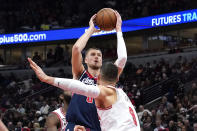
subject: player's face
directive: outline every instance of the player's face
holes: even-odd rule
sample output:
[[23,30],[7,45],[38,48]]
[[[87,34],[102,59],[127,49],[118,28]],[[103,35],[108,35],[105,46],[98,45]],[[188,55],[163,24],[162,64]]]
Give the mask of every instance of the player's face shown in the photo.
[[100,50],[92,49],[91,49],[86,56],[85,61],[85,62],[87,65],[89,67],[93,69],[99,69],[102,65],[102,54]]

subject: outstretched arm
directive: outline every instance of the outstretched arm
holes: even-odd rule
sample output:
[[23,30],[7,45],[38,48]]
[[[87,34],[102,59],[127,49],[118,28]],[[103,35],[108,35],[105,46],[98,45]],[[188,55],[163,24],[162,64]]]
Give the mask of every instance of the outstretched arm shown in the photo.
[[85,47],[89,39],[94,32],[98,32],[100,30],[97,30],[94,26],[94,20],[96,16],[96,14],[92,16],[89,22],[89,27],[86,31],[76,42],[73,46],[72,51],[72,68],[73,76],[76,78],[78,78],[82,73],[84,69],[83,65],[82,64],[82,55],[81,53],[82,51]]
[[51,77],[45,74],[41,68],[33,61],[32,62],[31,58],[28,58],[28,60],[32,69],[33,69],[37,76],[41,81],[49,84],[60,88],[64,90],[71,91],[71,92],[86,96],[94,98],[98,97],[100,94],[100,88],[97,86],[91,85],[87,85],[77,80],[64,78],[59,78]]
[[45,74],[41,68],[33,61],[32,62],[31,58],[28,58],[28,60],[32,69],[33,69],[37,76],[41,81],[49,84],[55,86],[64,90],[70,91],[77,94],[83,95],[88,97],[97,98],[101,100],[102,100],[107,96],[113,95],[114,92],[112,88],[104,88],[101,86],[87,85],[78,80],[63,78],[59,78],[51,77]]
[[121,26],[122,26],[122,20],[120,15],[116,10],[115,12],[117,19],[116,27],[117,37],[117,52],[118,58],[115,63],[117,65],[118,69],[118,73],[119,77],[122,72],[126,63],[127,59],[127,52],[124,39],[123,38]]

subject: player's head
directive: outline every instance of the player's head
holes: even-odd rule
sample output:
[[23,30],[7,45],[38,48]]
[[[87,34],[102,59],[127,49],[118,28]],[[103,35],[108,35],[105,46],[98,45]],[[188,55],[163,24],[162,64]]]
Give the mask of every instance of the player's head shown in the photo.
[[100,77],[100,81],[103,81],[109,83],[116,83],[118,79],[118,67],[114,64],[111,62],[107,62],[103,64],[101,68]]
[[65,104],[69,104],[71,99],[71,93],[70,92],[61,90],[60,93],[60,97],[59,95],[60,99],[61,100],[62,100],[64,104],[67,103]]
[[86,51],[85,58],[85,63],[87,64],[88,68],[91,68],[97,70],[95,69],[100,69],[102,65],[102,53],[100,49],[96,48],[90,48]]

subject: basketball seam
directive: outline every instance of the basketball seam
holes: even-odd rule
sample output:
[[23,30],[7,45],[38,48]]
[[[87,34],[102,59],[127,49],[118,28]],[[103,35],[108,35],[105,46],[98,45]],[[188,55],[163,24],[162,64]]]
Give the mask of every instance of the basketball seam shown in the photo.
[[[108,11],[107,9],[106,11],[107,15],[109,18],[112,23],[113,21],[109,12]],[[113,24],[114,24],[114,23],[113,22]]]
[[[106,28],[105,27],[104,22],[104,15],[105,11],[104,10],[106,9],[104,9],[102,14],[101,21],[101,28]],[[103,29],[101,29],[101,30],[102,30]]]
[[[113,23],[114,26],[115,24],[109,12],[107,11],[109,10],[105,10],[107,14],[107,15],[112,23]],[[114,28],[113,25],[112,28]]]

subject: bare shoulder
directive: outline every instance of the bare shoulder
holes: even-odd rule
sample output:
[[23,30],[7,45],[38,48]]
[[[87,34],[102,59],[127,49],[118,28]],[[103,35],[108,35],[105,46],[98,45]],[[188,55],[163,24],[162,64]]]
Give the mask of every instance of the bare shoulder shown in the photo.
[[57,115],[55,113],[51,112],[48,116],[46,120],[46,126],[48,127],[56,125],[58,125],[59,121],[59,119]]

